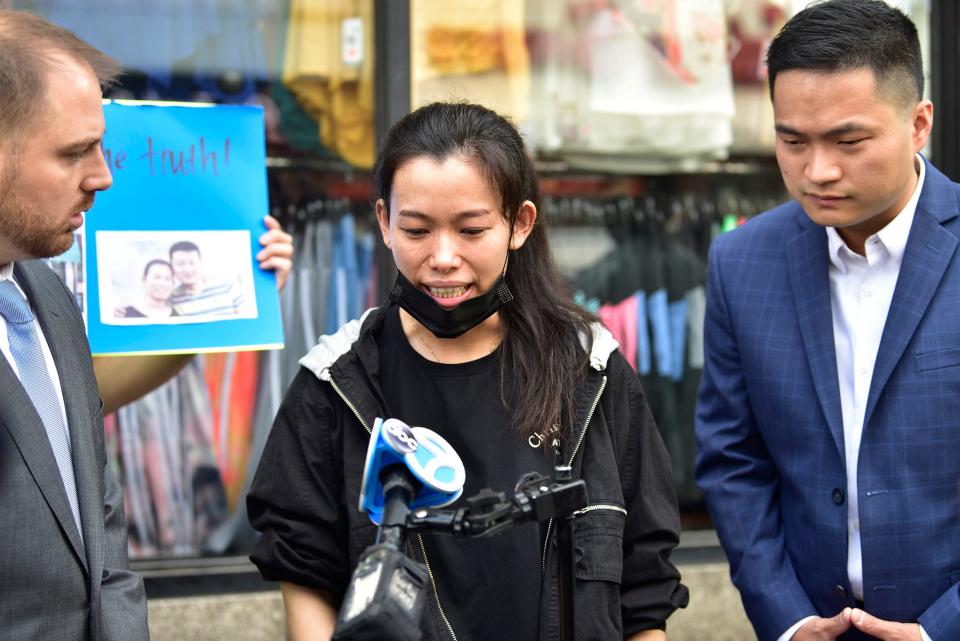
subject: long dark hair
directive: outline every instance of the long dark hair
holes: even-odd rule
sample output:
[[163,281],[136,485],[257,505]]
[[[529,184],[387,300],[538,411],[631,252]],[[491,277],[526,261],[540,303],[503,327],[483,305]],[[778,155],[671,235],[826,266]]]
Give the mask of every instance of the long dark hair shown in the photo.
[[438,162],[452,156],[460,156],[478,164],[494,193],[500,196],[502,213],[512,232],[523,201],[529,200],[537,207],[538,217],[533,229],[520,249],[509,251],[506,280],[516,300],[499,310],[505,333],[501,353],[501,396],[514,413],[515,427],[523,437],[545,433],[557,424],[564,435],[572,429],[574,389],[585,377],[592,340],[590,325],[596,318],[574,303],[567,286],[558,272],[549,247],[536,173],[517,129],[502,116],[480,105],[465,103],[433,103],[408,114],[393,126],[384,139],[373,174],[375,197],[389,203],[394,174],[402,164],[416,157],[428,157]]

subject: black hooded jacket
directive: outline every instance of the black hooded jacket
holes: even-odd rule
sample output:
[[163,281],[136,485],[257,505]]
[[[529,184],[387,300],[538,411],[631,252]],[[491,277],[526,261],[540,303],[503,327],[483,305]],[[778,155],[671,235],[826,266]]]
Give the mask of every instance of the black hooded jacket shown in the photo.
[[[376,528],[357,507],[370,429],[385,407],[379,385],[377,336],[386,312],[381,307],[326,337],[304,358],[278,414],[247,499],[250,521],[262,534],[251,556],[265,578],[330,591],[339,606],[361,553],[374,542]],[[573,468],[574,476],[585,480],[590,504],[574,519],[577,641],[621,639],[644,629],[664,628],[667,617],[689,600],[687,591],[669,557],[679,538],[679,519],[668,456],[646,404],[641,385],[609,334],[597,325],[587,382],[576,393],[574,435],[563,444],[564,456]],[[544,578],[540,612],[540,639],[557,639],[560,622],[556,569],[556,528],[550,526],[540,552]],[[432,591],[423,626],[425,640],[455,639],[436,591]],[[419,536],[412,536],[408,552],[435,573],[444,570],[429,564],[429,551]]]

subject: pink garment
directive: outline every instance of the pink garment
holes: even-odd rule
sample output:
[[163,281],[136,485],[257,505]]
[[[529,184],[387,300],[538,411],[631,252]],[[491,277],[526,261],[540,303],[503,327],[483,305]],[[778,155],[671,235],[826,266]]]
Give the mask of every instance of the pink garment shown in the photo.
[[620,350],[635,371],[637,367],[637,339],[638,307],[636,297],[631,295],[619,303],[601,305],[598,311],[598,315],[602,323],[613,335],[620,345]]
[[374,263],[369,271],[368,280],[366,290],[366,294],[364,310],[378,306],[378,298],[379,294],[378,285],[377,269]]

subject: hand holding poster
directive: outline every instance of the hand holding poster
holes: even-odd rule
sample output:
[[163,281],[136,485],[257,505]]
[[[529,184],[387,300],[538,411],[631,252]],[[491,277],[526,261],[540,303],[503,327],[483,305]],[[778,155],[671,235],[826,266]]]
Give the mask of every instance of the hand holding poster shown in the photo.
[[104,108],[107,127],[103,152],[114,178],[113,188],[99,195],[85,226],[87,278],[86,315],[93,354],[197,352],[282,347],[283,337],[274,275],[259,268],[254,257],[260,248],[257,239],[265,229],[262,220],[267,211],[267,202],[262,111],[259,107],[162,105],[106,102]]

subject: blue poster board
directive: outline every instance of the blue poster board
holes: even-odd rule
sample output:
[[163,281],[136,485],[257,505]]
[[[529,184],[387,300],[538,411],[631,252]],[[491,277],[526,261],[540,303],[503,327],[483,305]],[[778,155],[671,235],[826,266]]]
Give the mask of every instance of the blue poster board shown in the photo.
[[[176,105],[104,101],[106,133],[102,149],[115,181],[110,189],[99,194],[86,219],[84,238],[87,293],[85,309],[91,350],[94,354],[175,353],[282,348],[283,334],[274,273],[260,269],[254,256],[260,251],[259,236],[267,230],[262,220],[268,209],[263,113],[261,107]],[[192,277],[181,259],[186,256],[193,258]],[[170,253],[172,246],[182,247],[180,253]]]

